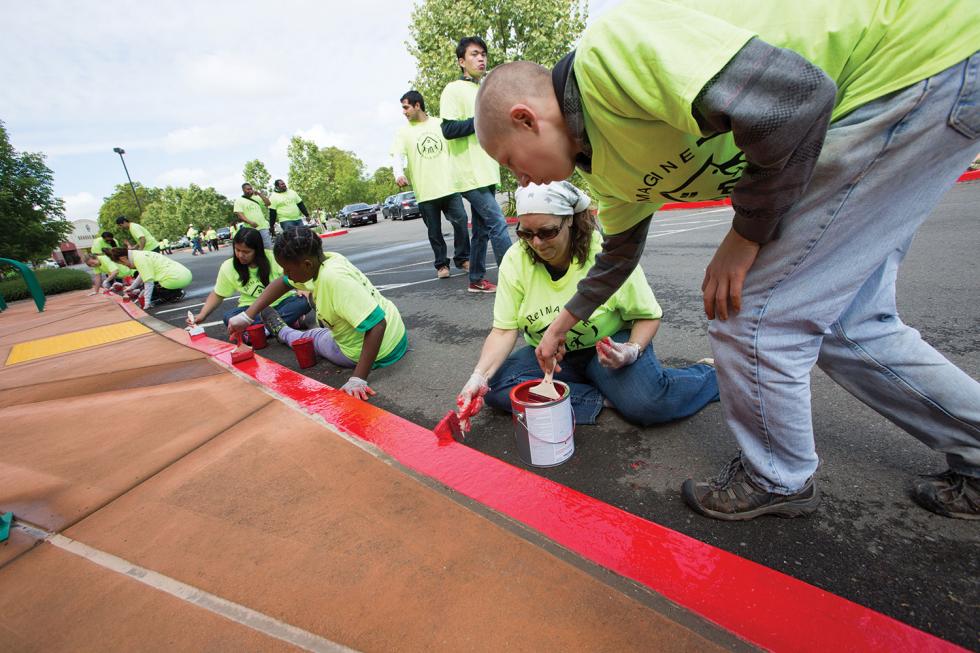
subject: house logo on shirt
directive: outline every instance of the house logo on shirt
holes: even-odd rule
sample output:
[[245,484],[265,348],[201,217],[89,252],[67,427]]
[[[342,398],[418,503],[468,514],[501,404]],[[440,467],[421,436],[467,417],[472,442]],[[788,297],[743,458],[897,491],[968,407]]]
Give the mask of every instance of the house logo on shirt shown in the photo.
[[416,148],[418,152],[423,158],[430,159],[438,157],[444,151],[444,145],[442,140],[437,138],[430,134],[426,134],[417,141]]

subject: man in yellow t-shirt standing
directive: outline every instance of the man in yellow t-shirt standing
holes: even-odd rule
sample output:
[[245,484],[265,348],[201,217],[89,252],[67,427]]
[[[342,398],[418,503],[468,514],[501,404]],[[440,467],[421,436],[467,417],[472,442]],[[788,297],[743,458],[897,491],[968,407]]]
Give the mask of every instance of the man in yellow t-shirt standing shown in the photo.
[[309,218],[309,213],[302,199],[296,191],[288,188],[284,180],[278,178],[274,183],[274,191],[269,195],[270,207],[270,224],[278,224],[282,229],[291,228],[302,225],[302,217]]
[[441,118],[427,116],[424,98],[415,90],[405,93],[400,100],[403,114],[410,123],[400,129],[392,146],[393,170],[396,182],[402,189],[411,182],[422,218],[427,228],[429,241],[434,255],[434,264],[438,278],[448,278],[450,274],[446,243],[442,231],[441,214],[445,214],[454,229],[454,264],[461,269],[469,271],[470,240],[467,225],[467,218],[460,194],[454,188],[452,166],[447,143],[441,131]]
[[492,246],[498,266],[511,243],[505,219],[495,197],[496,188],[500,182],[499,165],[482,149],[475,136],[474,125],[475,101],[480,82],[486,73],[487,53],[486,44],[479,36],[461,38],[456,50],[456,60],[462,72],[461,78],[445,86],[440,99],[441,130],[448,142],[457,189],[471,205],[472,219],[472,235],[470,246],[469,293],[494,293],[497,286],[485,279],[487,244]]
[[250,227],[257,229],[262,236],[265,249],[272,249],[273,245],[269,222],[265,211],[271,204],[270,200],[261,190],[257,191],[247,182],[242,185],[243,194],[234,201],[233,210],[236,217]]

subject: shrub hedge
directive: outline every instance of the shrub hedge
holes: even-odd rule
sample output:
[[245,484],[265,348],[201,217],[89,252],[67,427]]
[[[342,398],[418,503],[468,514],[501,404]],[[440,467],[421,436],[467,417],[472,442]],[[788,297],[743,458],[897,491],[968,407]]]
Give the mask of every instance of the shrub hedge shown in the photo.
[[[91,275],[82,270],[72,269],[41,269],[34,272],[46,296],[77,290],[92,288],[92,280]],[[9,302],[31,298],[23,277],[15,272],[16,276],[0,281],[0,294]]]

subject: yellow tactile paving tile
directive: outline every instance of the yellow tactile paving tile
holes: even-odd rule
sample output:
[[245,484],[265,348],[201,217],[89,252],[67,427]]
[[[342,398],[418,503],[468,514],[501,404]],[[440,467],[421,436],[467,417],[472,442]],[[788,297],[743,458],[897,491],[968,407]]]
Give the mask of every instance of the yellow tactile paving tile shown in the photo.
[[20,343],[13,346],[6,360],[6,366],[96,346],[145,334],[152,330],[136,321],[128,321]]

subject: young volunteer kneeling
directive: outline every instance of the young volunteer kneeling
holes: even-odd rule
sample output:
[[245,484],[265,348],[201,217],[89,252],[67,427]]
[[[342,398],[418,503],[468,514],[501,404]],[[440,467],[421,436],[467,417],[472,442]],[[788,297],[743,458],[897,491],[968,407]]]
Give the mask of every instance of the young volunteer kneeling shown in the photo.
[[123,290],[128,293],[141,288],[142,306],[148,308],[154,305],[180,301],[184,295],[183,289],[192,282],[192,274],[190,270],[176,261],[164,255],[152,251],[130,250],[123,248],[112,248],[107,252],[112,261],[137,270],[140,276]]
[[99,254],[90,253],[83,256],[83,260],[85,264],[92,268],[93,274],[93,285],[92,289],[93,293],[97,293],[100,287],[110,290],[116,280],[121,281],[127,277],[131,277],[135,275],[134,271],[128,267],[111,261],[107,256]]
[[[473,374],[458,395],[463,412],[475,401],[477,413],[484,400],[494,407],[510,412],[509,391],[521,382],[542,377],[534,348],[563,305],[574,295],[579,282],[587,275],[602,244],[589,211],[591,199],[568,181],[520,188],[516,192],[520,247],[510,248],[500,265],[492,326]],[[593,424],[604,405],[611,405],[630,423],[648,425],[689,416],[719,397],[714,367],[700,363],[681,369],[662,368],[651,342],[658,329],[662,312],[641,269],[637,266],[622,286],[585,321],[578,322],[569,332],[564,343],[565,352],[554,378],[569,384],[575,420],[580,424]],[[520,332],[529,346],[511,351]]]
[[[284,230],[276,239],[273,251],[277,262],[285,273],[284,277],[272,281],[250,307],[228,319],[228,335],[240,333],[260,315],[271,332],[281,341],[288,345],[300,337],[313,337],[316,352],[336,365],[353,369],[353,374],[341,389],[349,395],[365,400],[377,393],[368,386],[366,379],[372,369],[388,366],[398,361],[406,353],[408,342],[404,324],[397,307],[377,290],[364,274],[340,254],[323,251],[321,239],[307,227],[300,226]],[[317,319],[330,327],[303,332],[288,327],[274,311],[265,309],[293,287],[312,292]]]
[[[240,294],[237,307],[224,313],[223,321],[227,325],[231,317],[246,310],[260,295],[271,282],[283,276],[283,271],[276,262],[271,250],[265,250],[261,233],[254,228],[243,228],[236,232],[233,241],[233,255],[220,266],[214,288],[193,320],[196,324],[200,324],[229,297],[236,292]],[[270,305],[286,323],[300,328],[302,319],[311,307],[306,299],[289,291]]]

